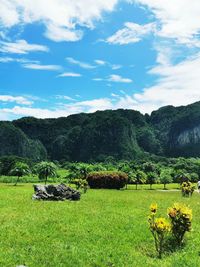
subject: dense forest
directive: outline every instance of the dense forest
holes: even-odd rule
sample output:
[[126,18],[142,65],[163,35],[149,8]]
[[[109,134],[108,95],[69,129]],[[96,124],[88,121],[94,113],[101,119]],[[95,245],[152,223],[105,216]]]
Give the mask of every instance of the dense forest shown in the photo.
[[38,119],[31,117],[26,117],[10,122],[0,122],[0,156],[13,155],[30,158],[37,161],[45,159],[72,161],[102,161],[109,157],[119,160],[131,160],[154,154],[163,157],[176,157],[180,156],[189,157],[196,157],[200,156],[200,102],[186,106],[177,107],[167,106],[161,108],[149,115],[148,114],[142,115],[140,112],[132,110],[112,110],[100,111],[90,114],[83,113],[55,119]]

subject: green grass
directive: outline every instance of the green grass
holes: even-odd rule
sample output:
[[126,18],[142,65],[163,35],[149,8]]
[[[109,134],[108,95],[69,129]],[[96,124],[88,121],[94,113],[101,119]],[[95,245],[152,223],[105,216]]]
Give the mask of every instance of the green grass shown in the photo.
[[[31,200],[33,189],[31,184],[26,184],[15,187],[11,185],[0,184],[0,194],[1,198],[0,203],[0,266],[7,267],[12,267],[23,264],[29,267],[90,267],[98,267],[127,266],[134,267],[141,266],[154,267],[159,266],[168,267],[174,267],[178,266],[183,267],[200,267],[200,195],[194,193],[193,197],[189,199],[181,197],[180,192],[172,191],[167,191],[163,192],[154,190],[89,190],[84,196],[83,194],[80,202],[40,202]],[[186,247],[171,254],[165,255],[161,261],[156,256],[153,240],[148,228],[147,219],[150,202],[157,202],[159,206],[159,212],[162,216],[166,214],[166,209],[175,202],[183,202],[189,204],[193,210],[193,231],[186,236],[187,242]]]

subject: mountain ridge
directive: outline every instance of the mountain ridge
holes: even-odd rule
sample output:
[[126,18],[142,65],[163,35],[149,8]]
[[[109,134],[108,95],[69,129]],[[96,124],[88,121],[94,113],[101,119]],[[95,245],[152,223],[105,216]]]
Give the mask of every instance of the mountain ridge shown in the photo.
[[63,160],[76,161],[103,160],[107,157],[111,156],[116,159],[133,159],[143,155],[145,153],[153,154],[158,156],[175,157],[181,156],[188,157],[195,157],[200,156],[200,102],[196,102],[186,106],[175,107],[170,105],[162,107],[148,115],[148,114],[143,115],[138,111],[127,109],[97,111],[93,113],[81,113],[55,119],[39,119],[32,117],[24,117],[10,122],[6,121],[0,122],[0,156],[7,155],[13,155],[31,158],[37,160],[48,158],[52,160]]

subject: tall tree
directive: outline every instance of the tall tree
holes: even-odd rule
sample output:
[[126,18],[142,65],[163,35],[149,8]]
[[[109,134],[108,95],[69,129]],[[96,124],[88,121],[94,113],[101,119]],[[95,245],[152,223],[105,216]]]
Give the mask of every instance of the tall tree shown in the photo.
[[41,180],[45,180],[45,185],[47,182],[48,177],[55,177],[57,173],[56,170],[57,169],[56,165],[52,162],[42,162],[38,164],[36,170],[37,168],[37,172],[39,176],[40,181]]
[[19,181],[20,177],[22,177],[22,176],[30,174],[31,171],[30,170],[29,166],[25,163],[21,162],[17,162],[14,166],[12,170],[11,168],[10,175],[17,176],[17,179],[14,185],[16,186]]

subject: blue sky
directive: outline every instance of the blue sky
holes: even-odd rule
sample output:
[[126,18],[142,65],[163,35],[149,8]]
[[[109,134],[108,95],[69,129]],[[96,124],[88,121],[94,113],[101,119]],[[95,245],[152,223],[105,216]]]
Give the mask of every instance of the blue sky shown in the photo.
[[199,51],[200,45],[200,23],[199,19],[200,9],[200,1],[176,0],[171,1],[159,0],[56,0],[52,1],[46,0],[2,0],[0,4],[0,120],[10,120],[26,116],[34,116],[40,118],[59,117],[81,112],[92,112],[99,110],[125,108],[138,110],[144,113],[149,113],[158,108],[165,105],[184,105],[200,100],[200,87],[200,55]]

